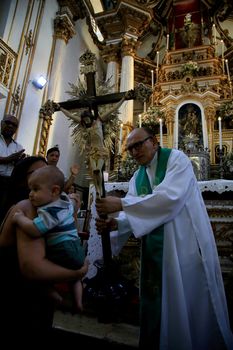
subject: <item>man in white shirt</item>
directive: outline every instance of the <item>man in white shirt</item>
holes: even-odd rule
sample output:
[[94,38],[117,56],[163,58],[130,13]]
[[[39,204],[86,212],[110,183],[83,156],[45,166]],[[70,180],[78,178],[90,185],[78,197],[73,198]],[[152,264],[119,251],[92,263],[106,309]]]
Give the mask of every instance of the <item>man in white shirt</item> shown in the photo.
[[[119,198],[111,196],[96,200],[96,208],[100,218],[96,219],[96,227],[100,233],[107,229],[111,230],[111,237],[113,253],[118,254],[132,232],[141,241],[140,307],[140,337],[139,344],[140,348],[166,350],[214,350],[233,349],[233,337],[230,327],[226,300],[219,260],[214,237],[206,208],[189,158],[182,152],[175,149],[160,148],[152,132],[146,128],[136,128],[128,135],[126,143],[127,150],[140,166],[129,182],[129,189],[125,198]],[[106,215],[114,212],[120,212],[117,218],[102,219],[100,215]]]
[[3,118],[1,122],[0,147],[0,224],[4,217],[6,212],[6,208],[5,208],[8,191],[10,178],[12,172],[15,164],[17,161],[25,157],[24,148],[14,140],[13,141],[13,136],[17,130],[18,126],[18,120],[15,116],[6,114]]

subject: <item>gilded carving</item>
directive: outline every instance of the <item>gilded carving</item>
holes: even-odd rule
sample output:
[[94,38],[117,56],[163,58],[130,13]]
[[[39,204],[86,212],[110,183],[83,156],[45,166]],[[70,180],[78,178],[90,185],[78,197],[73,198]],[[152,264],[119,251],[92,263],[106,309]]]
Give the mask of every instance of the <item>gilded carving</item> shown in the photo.
[[110,45],[105,46],[103,50],[101,51],[101,55],[106,63],[113,62],[119,62],[119,58],[120,48],[119,44],[115,45],[110,44]]
[[20,91],[21,87],[20,84],[19,84],[16,89],[15,93],[12,94],[12,106],[13,104],[12,110],[12,114],[15,115],[17,109],[18,109],[20,102]]
[[122,57],[127,56],[135,56],[135,52],[138,47],[139,44],[136,39],[125,37],[122,39],[121,48],[121,55]]
[[65,41],[66,43],[67,44],[70,39],[76,34],[74,29],[74,25],[66,14],[62,14],[57,16],[54,21],[54,34],[57,39],[61,39]]

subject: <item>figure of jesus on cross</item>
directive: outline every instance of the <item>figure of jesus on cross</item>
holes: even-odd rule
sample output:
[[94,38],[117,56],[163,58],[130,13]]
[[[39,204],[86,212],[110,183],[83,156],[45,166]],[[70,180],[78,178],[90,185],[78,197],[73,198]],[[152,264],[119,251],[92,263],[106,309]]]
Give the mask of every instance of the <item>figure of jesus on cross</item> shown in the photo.
[[88,154],[89,158],[89,165],[91,174],[96,190],[96,196],[102,197],[104,195],[103,184],[103,170],[105,163],[109,157],[109,149],[105,143],[103,129],[103,123],[107,123],[112,118],[112,114],[117,111],[125,100],[133,98],[133,90],[120,94],[120,100],[111,108],[101,115],[98,110],[98,103],[95,99],[96,95],[95,78],[96,67],[95,64],[95,55],[88,50],[79,58],[82,65],[80,70],[81,74],[85,74],[87,89],[86,101],[89,101],[88,109],[83,111],[82,114],[72,113],[61,106],[59,108],[67,117],[79,125],[82,130],[86,132],[89,137],[90,144],[86,148],[89,146],[89,150]]
[[88,132],[90,140],[89,163],[92,178],[95,186],[96,192],[96,197],[101,197],[104,195],[103,186],[103,170],[105,163],[109,157],[109,150],[105,145],[103,129],[103,124],[111,117],[112,113],[116,111],[125,100],[127,93],[116,105],[104,114],[100,116],[98,113],[97,118],[92,110],[86,110],[79,116],[73,114],[61,107],[60,106],[60,110],[69,118],[75,122],[80,123],[82,127],[86,128]]

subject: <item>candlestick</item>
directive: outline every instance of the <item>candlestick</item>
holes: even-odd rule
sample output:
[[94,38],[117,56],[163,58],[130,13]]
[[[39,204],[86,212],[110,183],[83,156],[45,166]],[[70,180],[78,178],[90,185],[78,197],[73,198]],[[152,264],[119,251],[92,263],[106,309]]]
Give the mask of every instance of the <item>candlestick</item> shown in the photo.
[[141,114],[139,114],[139,127],[141,128],[142,127],[142,123]]
[[169,49],[169,34],[167,34],[167,39],[166,48],[168,52]]
[[160,125],[160,146],[163,147],[163,138],[162,123],[162,119],[161,118],[159,119]]
[[222,149],[222,128],[221,121],[221,117],[218,118],[219,128],[219,148],[221,152]]
[[122,137],[123,127],[123,123],[121,123],[120,127],[119,142],[118,151],[118,155],[120,155],[122,151]]
[[228,59],[225,59],[226,66],[228,78],[229,82],[230,80],[230,76],[228,63]]

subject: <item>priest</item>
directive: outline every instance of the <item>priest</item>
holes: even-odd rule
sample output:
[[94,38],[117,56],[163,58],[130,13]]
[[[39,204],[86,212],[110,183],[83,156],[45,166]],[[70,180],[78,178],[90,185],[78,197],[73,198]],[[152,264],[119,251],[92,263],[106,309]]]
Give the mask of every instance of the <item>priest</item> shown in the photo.
[[[112,252],[117,255],[131,234],[141,239],[140,311],[140,348],[167,350],[214,350],[233,349],[233,336],[230,328],[226,298],[216,245],[208,214],[189,158],[181,151],[159,147],[156,138],[148,128],[136,128],[128,135],[126,143],[127,150],[140,166],[129,182],[129,189],[125,198],[110,196],[96,200],[96,208],[100,218],[96,218],[96,228],[100,234],[107,229],[111,229]],[[113,214],[106,219],[102,219],[102,214]]]

